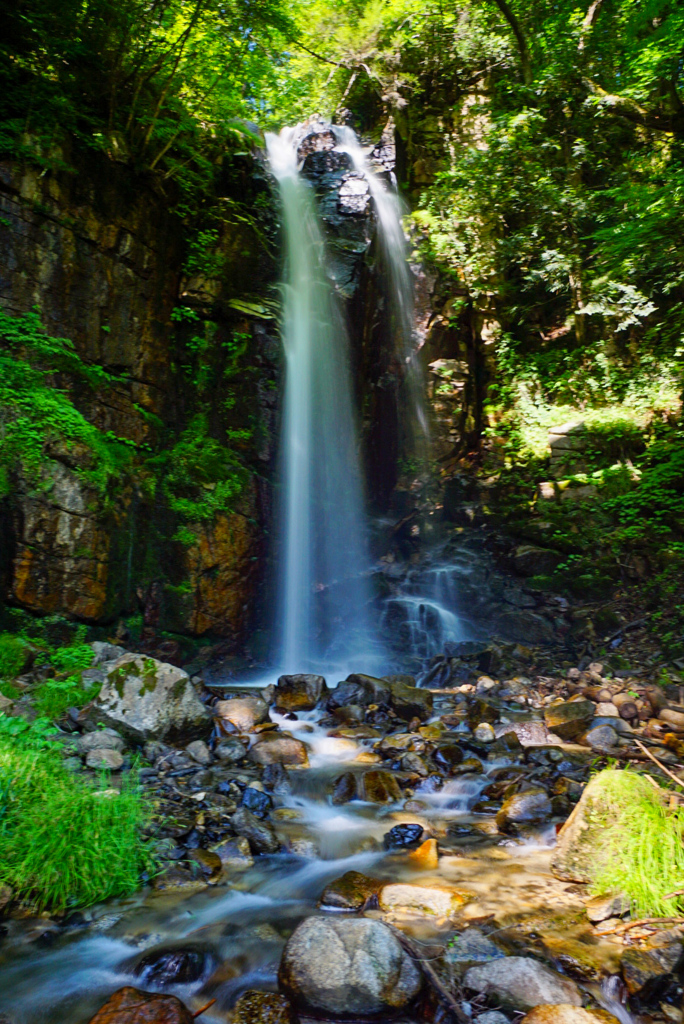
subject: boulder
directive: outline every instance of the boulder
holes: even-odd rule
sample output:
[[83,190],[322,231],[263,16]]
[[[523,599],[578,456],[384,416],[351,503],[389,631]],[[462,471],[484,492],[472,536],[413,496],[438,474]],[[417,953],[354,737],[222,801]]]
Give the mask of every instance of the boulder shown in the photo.
[[401,883],[392,883],[382,887],[379,896],[379,906],[383,911],[425,915],[448,918],[453,916],[462,906],[472,898],[471,894],[446,886],[426,886]]
[[406,1007],[419,993],[422,981],[420,970],[406,953],[390,929],[379,921],[363,918],[335,918],[310,917],[299,925],[286,944],[278,975],[280,986],[298,1008],[324,1014],[357,1016],[389,1015]]
[[491,996],[504,1005],[516,1010],[530,1010],[541,1004],[568,1004],[581,1007],[582,999],[578,987],[574,982],[551,970],[535,960],[525,957],[505,957],[469,969],[464,976],[464,988]]
[[268,706],[260,697],[248,695],[227,700],[218,701],[214,707],[214,713],[217,717],[230,723],[240,732],[251,732],[255,726],[269,721],[269,711]]
[[249,990],[241,995],[236,1003],[231,1016],[231,1024],[294,1024],[295,1018],[291,1005],[285,997],[277,993]]
[[607,754],[614,753],[619,741],[619,736],[617,730],[609,725],[598,725],[588,730],[585,737],[585,741],[596,753]]
[[438,747],[434,752],[433,756],[436,763],[441,767],[449,771],[463,762],[464,758],[463,752],[460,746],[455,743],[449,743]]
[[622,958],[622,974],[630,995],[639,994],[642,999],[648,999],[654,988],[664,981],[667,976],[673,974],[680,966],[684,957],[684,949],[681,939],[672,938],[660,945],[644,949],[632,947],[625,951]]
[[123,737],[135,743],[143,744],[149,740],[167,740],[173,743],[185,744],[194,739],[208,736],[212,727],[212,716],[198,697],[187,673],[177,667],[142,655],[126,654],[111,663],[99,695],[88,709],[86,717],[91,724],[103,723],[121,733]]
[[332,805],[340,805],[355,799],[357,790],[356,777],[351,771],[347,771],[335,779],[332,786]]
[[[619,1024],[619,1020],[606,1010],[600,1009],[586,1009],[568,1004],[547,1005],[539,1005],[523,1018],[520,1024],[600,1024]],[[481,1024],[483,1018],[479,1017],[477,1024]]]
[[409,721],[416,717],[421,721],[425,721],[433,715],[433,700],[432,693],[428,690],[411,686],[403,682],[395,681],[390,684],[390,702],[397,715],[404,720]]
[[279,678],[275,691],[274,698],[275,707],[278,712],[283,713],[313,710],[327,692],[326,682],[323,676],[312,674],[296,674],[294,675],[284,675]]
[[516,573],[526,577],[551,574],[563,558],[558,552],[532,545],[521,545],[514,550],[513,557],[513,566]]
[[385,849],[412,849],[416,848],[421,844],[424,830],[421,824],[411,822],[398,824],[392,828],[384,835],[383,842]]
[[91,751],[97,749],[110,749],[122,752],[125,748],[125,743],[122,737],[115,730],[108,728],[97,729],[92,732],[83,734],[78,740],[78,752],[82,755],[86,755]]
[[248,840],[243,835],[236,838],[225,840],[212,847],[211,851],[219,856],[223,869],[232,870],[243,870],[252,867],[254,862]]
[[90,644],[93,654],[93,659],[91,664],[91,668],[96,668],[102,665],[115,660],[127,653],[126,649],[122,647],[108,642],[99,641],[95,641]]
[[211,754],[207,745],[203,740],[196,740],[186,746],[185,751],[195,762],[203,766],[208,766],[212,760]]
[[280,843],[273,827],[269,822],[261,821],[245,807],[240,807],[231,818],[231,822],[236,832],[248,840],[251,851],[257,853],[276,853],[280,848]]
[[391,772],[380,770],[372,770],[365,773],[360,780],[361,799],[374,803],[391,803],[401,799],[401,790],[395,777]]
[[456,964],[456,963],[465,964],[485,963],[495,959],[502,959],[506,955],[493,941],[477,928],[470,927],[461,933],[454,936],[446,948],[445,959],[447,963]]
[[122,754],[118,750],[107,748],[96,748],[89,751],[86,756],[85,763],[87,767],[96,770],[104,769],[108,771],[117,771],[122,768],[124,761]]
[[222,762],[228,764],[233,764],[245,757],[247,753],[247,747],[236,737],[224,737],[217,742],[214,751],[215,756]]
[[586,883],[592,882],[600,871],[606,866],[611,854],[609,846],[605,840],[607,827],[615,823],[616,812],[611,800],[605,791],[606,773],[602,772],[592,778],[586,786],[580,799],[558,834],[556,847],[551,863],[552,872],[562,880]]
[[341,911],[360,911],[370,899],[377,895],[384,883],[376,879],[368,877],[357,871],[348,871],[344,875],[328,884],[321,895],[319,902],[319,908]]
[[245,788],[242,800],[242,806],[246,808],[258,818],[265,818],[272,806],[272,801],[269,795],[255,785],[252,785]]
[[261,733],[249,752],[249,759],[261,765],[270,765],[275,763],[306,766],[308,762],[308,754],[305,744],[288,733]]
[[595,706],[592,701],[586,700],[568,701],[545,708],[544,715],[545,724],[550,731],[564,740],[572,740],[577,738],[585,732],[594,716],[595,712]]
[[167,947],[148,950],[130,963],[127,970],[148,985],[161,987],[193,983],[210,973],[215,964],[215,957],[204,949],[189,946]]
[[505,833],[516,833],[521,826],[537,823],[547,820],[552,815],[552,803],[547,793],[543,788],[539,787],[515,794],[506,800],[496,816],[496,822],[499,830]]
[[91,1020],[88,1024],[193,1024],[194,1020],[189,1010],[174,996],[149,993],[138,990],[132,987],[124,987],[113,994]]
[[365,707],[371,704],[385,704],[389,702],[390,692],[389,683],[385,680],[370,676],[355,673],[348,676],[347,680],[340,682],[330,694],[326,705],[329,710],[333,711],[340,707],[351,705],[357,705]]

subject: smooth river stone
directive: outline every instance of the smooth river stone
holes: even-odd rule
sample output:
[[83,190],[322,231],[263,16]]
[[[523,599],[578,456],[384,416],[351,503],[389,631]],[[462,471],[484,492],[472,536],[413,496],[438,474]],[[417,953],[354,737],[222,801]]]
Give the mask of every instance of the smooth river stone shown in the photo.
[[400,883],[392,883],[383,887],[379,895],[379,907],[386,912],[401,912],[449,918],[455,914],[462,906],[472,898],[472,894],[443,886],[425,886]]

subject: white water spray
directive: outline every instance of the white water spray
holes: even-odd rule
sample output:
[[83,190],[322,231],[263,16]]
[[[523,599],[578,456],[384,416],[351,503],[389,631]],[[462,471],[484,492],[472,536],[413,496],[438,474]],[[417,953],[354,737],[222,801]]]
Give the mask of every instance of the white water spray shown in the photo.
[[323,667],[327,661],[346,660],[355,640],[363,632],[366,596],[363,574],[367,566],[364,541],[362,496],[352,404],[347,336],[332,284],[326,274],[324,244],[311,187],[299,173],[297,148],[302,136],[301,129],[284,129],[280,135],[267,135],[267,147],[272,171],[279,184],[283,210],[286,259],[283,336],[286,364],[286,374],[281,442],[282,461],[281,542],[278,613],[282,628],[279,657],[281,671],[298,672]]

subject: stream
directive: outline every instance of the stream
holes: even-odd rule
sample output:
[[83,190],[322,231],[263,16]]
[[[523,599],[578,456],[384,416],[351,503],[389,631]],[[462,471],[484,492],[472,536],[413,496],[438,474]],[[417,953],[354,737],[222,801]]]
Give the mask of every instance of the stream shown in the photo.
[[[321,711],[305,712],[293,721],[271,711],[271,720],[307,743],[310,767],[288,770],[286,792],[274,792],[271,818],[286,852],[258,857],[253,866],[201,891],[154,894],[148,891],[74,915],[69,928],[51,931],[41,919],[9,920],[0,950],[0,1006],[14,1024],[84,1024],[111,992],[126,984],[141,984],[146,990],[172,992],[196,1009],[215,998],[216,1003],[201,1019],[218,1024],[245,989],[276,990],[276,975],[284,941],[303,917],[322,912],[316,907],[325,886],[351,870],[384,880],[444,884],[468,891],[470,898],[455,920],[437,917],[389,915],[430,950],[444,947],[456,929],[485,920],[503,931],[520,921],[543,921],[548,943],[550,907],[559,919],[559,941],[568,926],[564,915],[583,914],[584,906],[574,887],[554,878],[548,866],[555,837],[555,822],[528,831],[524,838],[503,838],[492,814],[472,811],[486,785],[513,761],[499,756],[485,761],[483,773],[460,775],[437,787],[433,776],[419,782],[411,799],[379,805],[358,800],[335,807],[330,796],[332,782],[343,770],[361,774],[369,768],[371,740],[357,740],[330,735],[337,730],[320,726]],[[200,975],[187,984],[167,983],[155,975],[132,978],[131,965],[142,952],[167,948],[197,951]],[[439,867],[427,870],[412,864],[405,851],[385,851],[382,837],[396,824],[416,822],[439,840]],[[453,696],[436,692],[434,717],[454,710]],[[368,909],[365,914],[385,918],[380,910]]]

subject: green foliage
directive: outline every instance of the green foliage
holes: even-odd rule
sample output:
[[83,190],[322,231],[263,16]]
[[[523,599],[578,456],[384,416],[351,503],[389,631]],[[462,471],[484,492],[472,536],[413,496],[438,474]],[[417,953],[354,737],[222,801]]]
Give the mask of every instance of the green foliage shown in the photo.
[[[181,435],[174,446],[157,457],[154,461],[156,466],[163,474],[163,487],[171,509],[189,523],[212,519],[217,512],[230,512],[242,490],[247,473],[239,463],[231,450],[209,435],[206,415],[198,414]],[[178,538],[184,544],[188,539],[185,533]]]
[[684,808],[668,809],[667,793],[633,771],[609,769],[601,773],[604,794],[615,813],[615,821],[608,826],[602,839],[609,847],[611,856],[593,884],[593,891],[599,895],[622,892],[628,896],[637,915],[670,917],[680,912],[683,905],[682,897],[669,895],[683,888],[684,880]]
[[[59,752],[48,745],[46,726],[19,728],[20,720],[0,718],[0,883],[11,886],[16,897],[29,900],[38,908],[59,911],[78,906],[87,906],[104,899],[131,894],[139,885],[141,873],[150,865],[150,854],[140,831],[149,817],[138,790],[135,772],[126,777],[119,796],[98,795],[93,785],[70,774],[62,765]],[[100,781],[100,791],[108,786],[104,776]]]
[[27,657],[26,644],[21,638],[9,633],[0,633],[0,680],[12,681],[21,673]]
[[39,685],[33,693],[33,703],[40,716],[52,720],[60,719],[71,707],[83,707],[97,696],[101,687],[99,683],[95,683],[88,687],[84,687],[78,676],[70,676],[65,679],[49,679]]
[[125,443],[109,434],[104,434],[91,424],[76,407],[68,389],[77,381],[88,388],[106,386],[110,379],[102,368],[84,363],[70,340],[51,337],[45,333],[38,315],[33,312],[14,317],[0,310],[0,408],[4,411],[0,435],[0,470],[4,471],[0,484],[0,494],[9,492],[11,473],[19,467],[34,486],[48,488],[52,485],[51,477],[43,471],[45,463],[58,453],[68,459],[87,483],[104,493],[111,478],[118,476],[131,457]]

